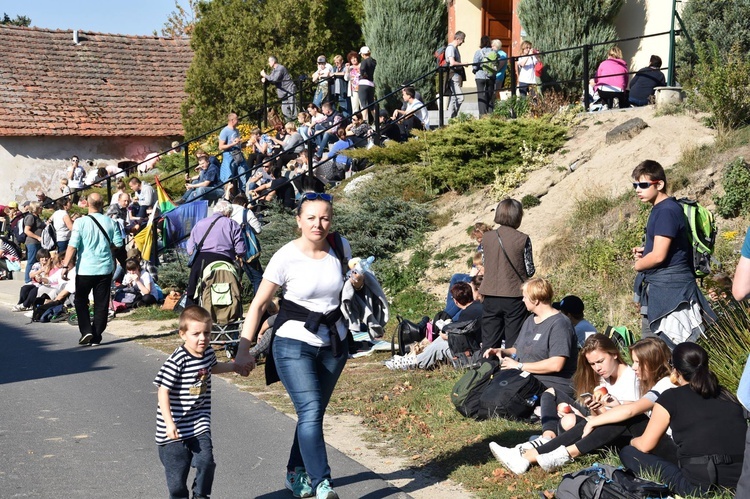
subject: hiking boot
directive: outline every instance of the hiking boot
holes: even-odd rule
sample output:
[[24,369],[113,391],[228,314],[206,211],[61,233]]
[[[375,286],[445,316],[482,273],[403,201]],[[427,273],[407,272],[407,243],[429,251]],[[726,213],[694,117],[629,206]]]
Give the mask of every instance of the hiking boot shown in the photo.
[[285,485],[288,490],[292,491],[294,497],[303,498],[313,497],[314,495],[308,475],[303,467],[296,467],[294,471],[287,471],[285,482]]
[[88,333],[84,335],[79,339],[79,345],[86,345],[90,344],[93,337],[93,333]]
[[337,493],[333,489],[328,479],[326,479],[319,483],[316,489],[316,499],[338,499],[339,497]]
[[556,449],[546,454],[539,454],[537,457],[537,462],[542,469],[549,472],[561,467],[569,462],[573,461],[567,450],[564,446],[561,446]]
[[491,451],[493,455],[502,465],[515,474],[520,475],[527,472],[531,463],[521,455],[520,449],[503,447],[493,441],[489,445]]

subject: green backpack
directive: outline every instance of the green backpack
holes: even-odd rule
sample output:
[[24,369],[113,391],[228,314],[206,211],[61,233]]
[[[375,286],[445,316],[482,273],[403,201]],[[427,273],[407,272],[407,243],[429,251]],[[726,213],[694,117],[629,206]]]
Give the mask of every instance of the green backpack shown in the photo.
[[625,351],[635,342],[635,338],[633,332],[625,326],[607,326],[604,335],[613,340],[620,350]]
[[481,69],[488,74],[488,79],[492,80],[495,79],[498,71],[498,54],[494,50],[486,53],[482,60]]
[[692,250],[692,264],[695,277],[701,278],[711,274],[711,264],[714,263],[720,266],[720,264],[713,256],[717,232],[717,228],[713,214],[707,209],[701,205],[696,201],[685,198],[681,198],[676,201],[681,205],[685,216],[688,229],[688,235]]

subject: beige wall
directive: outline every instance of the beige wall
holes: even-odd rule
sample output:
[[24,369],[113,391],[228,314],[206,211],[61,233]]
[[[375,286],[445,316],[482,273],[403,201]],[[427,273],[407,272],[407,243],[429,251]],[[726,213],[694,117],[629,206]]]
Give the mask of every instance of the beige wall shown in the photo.
[[[456,31],[463,31],[466,35],[465,43],[459,48],[463,64],[472,62],[474,54],[479,47],[480,40],[482,35],[482,0],[455,0],[454,5],[456,16]],[[467,81],[463,84],[468,88],[476,88],[473,72],[467,66]],[[449,42],[453,39],[453,33],[449,33]]]
[[0,164],[3,180],[0,184],[0,205],[13,200],[20,202],[27,200],[35,200],[35,190],[42,187],[52,199],[60,196],[59,181],[66,173],[70,156],[75,155],[80,157],[85,168],[85,161],[91,159],[97,167],[101,161],[111,164],[123,160],[141,161],[149,152],[166,150],[171,145],[171,139],[161,138],[80,138],[56,137],[2,137],[0,141]]
[[[627,38],[664,32],[669,31],[671,23],[672,0],[626,0],[616,22],[617,33],[619,38]],[[657,55],[662,58],[663,64],[666,68],[669,61],[669,34],[660,36],[647,38],[639,41],[623,42],[621,46],[624,58],[633,72],[648,65],[650,56]]]

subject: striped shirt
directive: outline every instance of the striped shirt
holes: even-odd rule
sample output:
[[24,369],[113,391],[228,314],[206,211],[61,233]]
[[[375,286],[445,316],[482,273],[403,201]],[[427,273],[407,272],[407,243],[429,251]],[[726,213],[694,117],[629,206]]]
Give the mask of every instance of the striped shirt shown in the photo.
[[[218,363],[212,347],[207,348],[203,357],[199,358],[192,355],[181,345],[167,359],[155,378],[154,383],[157,387],[166,387],[169,391],[169,398],[172,417],[177,428],[180,440],[191,438],[206,432],[210,431],[211,405],[211,368]],[[156,443],[160,445],[173,441],[166,436],[166,425],[161,410],[157,404],[157,420]]]

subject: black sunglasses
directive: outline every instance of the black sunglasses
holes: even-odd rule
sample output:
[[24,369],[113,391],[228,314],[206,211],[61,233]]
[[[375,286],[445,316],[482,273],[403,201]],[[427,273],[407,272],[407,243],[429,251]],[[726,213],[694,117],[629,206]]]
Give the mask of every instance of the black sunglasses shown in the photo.
[[651,180],[653,181],[639,182],[633,182],[632,184],[634,189],[647,189],[652,185],[658,184],[659,180]]

